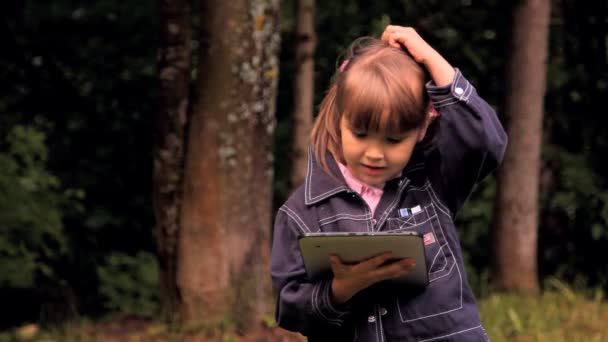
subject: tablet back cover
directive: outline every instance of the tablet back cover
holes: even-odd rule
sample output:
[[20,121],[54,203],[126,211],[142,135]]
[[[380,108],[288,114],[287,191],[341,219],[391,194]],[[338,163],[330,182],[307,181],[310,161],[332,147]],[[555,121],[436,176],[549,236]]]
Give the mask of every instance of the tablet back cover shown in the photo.
[[336,254],[346,263],[353,263],[371,258],[386,251],[392,251],[395,259],[399,259],[408,257],[416,259],[416,264],[404,277],[389,280],[385,282],[422,287],[428,285],[428,277],[422,236],[411,234],[379,233],[312,233],[299,238],[299,244],[309,278],[313,280],[326,276],[331,275],[331,267],[329,263],[329,255]]

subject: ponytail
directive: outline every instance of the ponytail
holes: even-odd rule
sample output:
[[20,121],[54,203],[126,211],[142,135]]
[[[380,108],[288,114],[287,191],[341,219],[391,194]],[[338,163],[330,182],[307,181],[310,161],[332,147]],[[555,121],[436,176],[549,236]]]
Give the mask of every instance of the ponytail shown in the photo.
[[338,161],[342,160],[340,125],[340,114],[337,105],[337,86],[334,81],[320,105],[319,112],[310,135],[310,142],[313,151],[314,157],[324,170],[331,175],[332,173],[327,162],[327,153],[330,153]]

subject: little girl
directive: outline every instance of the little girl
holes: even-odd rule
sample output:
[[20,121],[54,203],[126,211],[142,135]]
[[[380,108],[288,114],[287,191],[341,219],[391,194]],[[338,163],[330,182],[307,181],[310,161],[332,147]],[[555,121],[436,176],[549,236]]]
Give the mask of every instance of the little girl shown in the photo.
[[[276,314],[279,326],[307,335],[309,341],[487,341],[488,337],[481,323],[475,300],[467,281],[462,254],[453,220],[475,185],[497,167],[502,159],[507,141],[506,135],[492,108],[479,97],[474,87],[410,27],[388,26],[380,39],[360,38],[351,45],[322,104],[311,135],[311,150],[305,182],[278,211],[275,224],[271,260],[271,276],[279,295]],[[366,231],[413,231],[423,236],[430,285],[422,290],[381,286],[380,281],[405,275],[413,265],[413,260],[408,259],[386,264],[391,255],[386,253],[356,264],[345,264],[336,256],[329,257],[334,276],[320,280],[308,280],[298,245],[298,236],[311,231],[336,231],[343,232]]]

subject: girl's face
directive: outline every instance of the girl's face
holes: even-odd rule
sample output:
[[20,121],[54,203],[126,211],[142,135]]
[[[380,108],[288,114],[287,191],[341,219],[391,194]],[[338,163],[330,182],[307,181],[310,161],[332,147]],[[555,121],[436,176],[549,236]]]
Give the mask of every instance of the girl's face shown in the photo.
[[346,164],[352,174],[359,180],[368,185],[381,188],[385,182],[399,175],[409,161],[415,146],[424,137],[426,126],[400,134],[394,135],[373,131],[364,131],[353,128],[343,115],[340,122],[342,153]]

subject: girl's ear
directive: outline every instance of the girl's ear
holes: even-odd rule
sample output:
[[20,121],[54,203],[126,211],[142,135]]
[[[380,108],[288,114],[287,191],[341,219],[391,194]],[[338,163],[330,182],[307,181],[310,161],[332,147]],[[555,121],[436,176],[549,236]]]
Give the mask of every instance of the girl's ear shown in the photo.
[[439,114],[432,105],[433,104],[429,103],[426,109],[426,113],[427,117],[423,126],[419,131],[418,134],[418,142],[422,141],[424,138],[426,133],[429,126],[436,118]]

